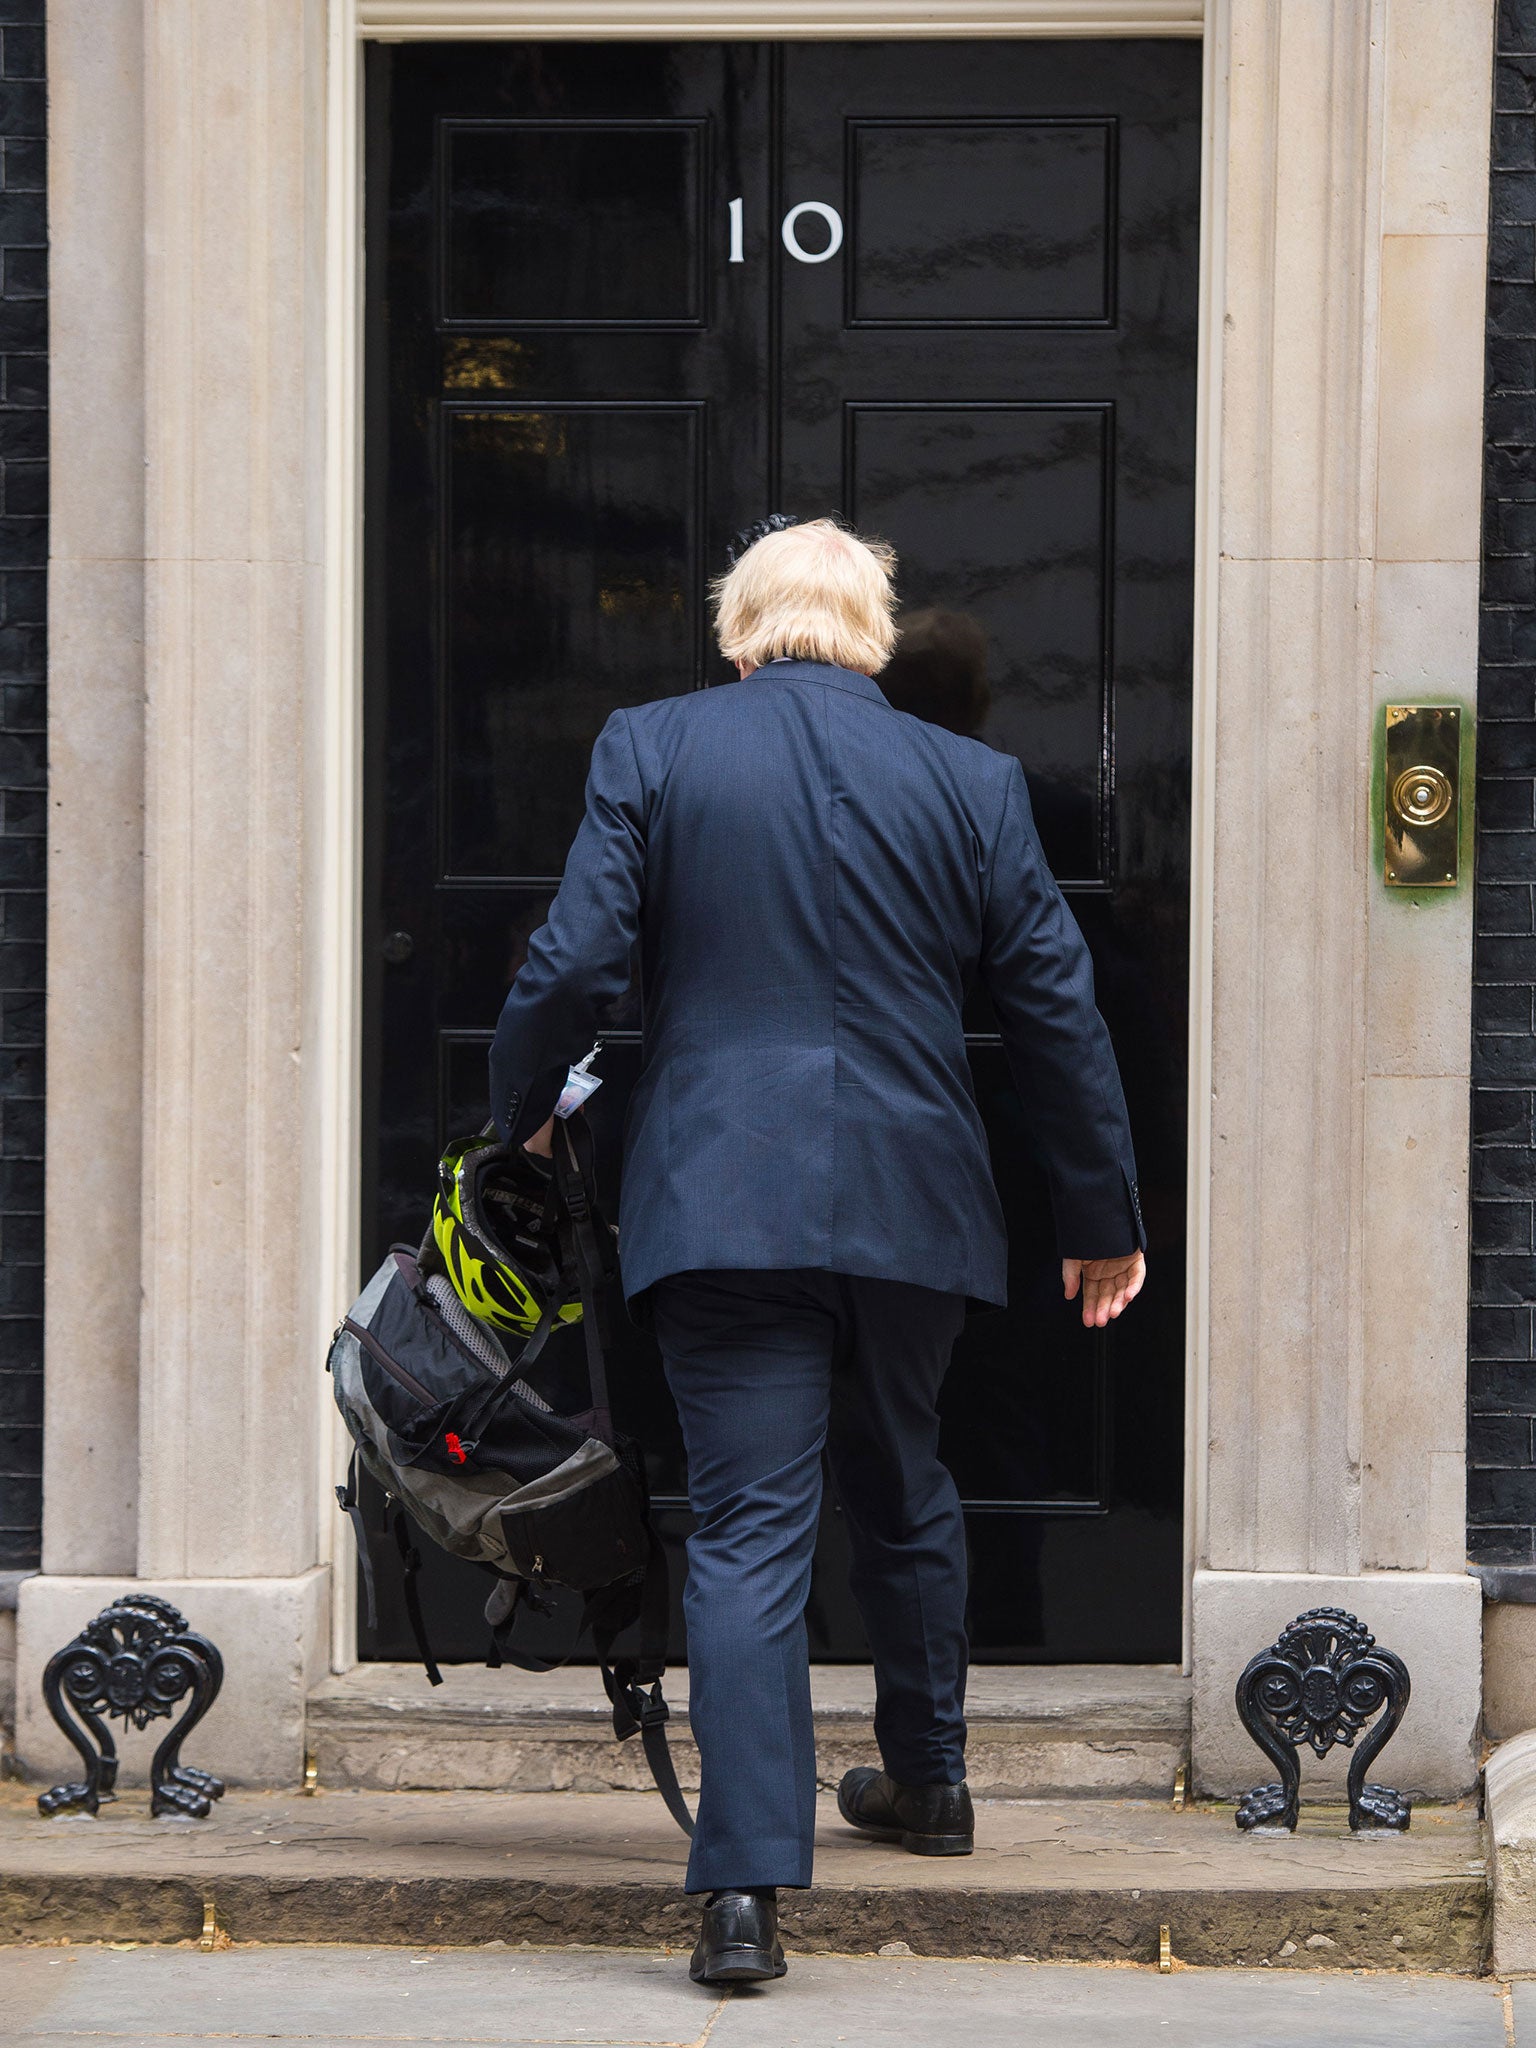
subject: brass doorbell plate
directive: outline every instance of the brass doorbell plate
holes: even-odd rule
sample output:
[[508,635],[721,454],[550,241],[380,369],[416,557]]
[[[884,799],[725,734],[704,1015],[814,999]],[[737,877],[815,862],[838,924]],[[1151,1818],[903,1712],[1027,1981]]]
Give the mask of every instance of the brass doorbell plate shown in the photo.
[[1459,879],[1461,750],[1461,711],[1455,705],[1387,705],[1385,715],[1383,878],[1389,888],[1453,888]]

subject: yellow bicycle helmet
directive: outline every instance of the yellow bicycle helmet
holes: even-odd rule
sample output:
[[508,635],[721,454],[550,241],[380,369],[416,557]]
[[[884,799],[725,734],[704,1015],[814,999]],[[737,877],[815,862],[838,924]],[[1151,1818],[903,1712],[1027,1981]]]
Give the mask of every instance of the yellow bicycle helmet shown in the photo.
[[518,1146],[505,1145],[490,1130],[450,1144],[440,1158],[430,1234],[447,1277],[465,1308],[498,1331],[530,1339],[553,1304],[558,1323],[575,1323],[583,1319],[578,1277],[563,1250],[559,1230],[559,1204],[550,1168]]

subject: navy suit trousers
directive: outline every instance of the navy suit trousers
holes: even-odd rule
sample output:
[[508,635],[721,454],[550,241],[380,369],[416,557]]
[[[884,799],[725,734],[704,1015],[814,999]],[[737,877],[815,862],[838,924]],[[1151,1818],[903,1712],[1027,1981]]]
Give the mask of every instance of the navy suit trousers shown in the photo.
[[871,1647],[877,1693],[874,1733],[886,1770],[902,1784],[958,1783],[964,1776],[966,1556],[962,1515],[954,1482],[938,1456],[937,1397],[964,1314],[963,1298],[898,1281],[807,1271],[689,1271],[659,1281],[649,1292],[650,1312],[683,1426],[695,1531],[688,1541],[687,1622],[691,1725],[701,1754],[702,1784],[687,1890],[809,1885],[812,1874],[816,1773],[804,1615],[821,1499],[824,1447],[847,1522],[853,1557],[851,1584]]

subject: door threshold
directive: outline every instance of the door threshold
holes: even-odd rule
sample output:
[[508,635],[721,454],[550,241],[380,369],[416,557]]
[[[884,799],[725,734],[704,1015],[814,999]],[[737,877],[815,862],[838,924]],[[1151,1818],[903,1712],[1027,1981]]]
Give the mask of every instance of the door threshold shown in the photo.
[[[363,1789],[641,1790],[650,1782],[639,1746],[614,1741],[610,1709],[595,1667],[571,1667],[548,1676],[475,1665],[445,1666],[443,1686],[432,1689],[417,1665],[376,1662],[323,1680],[308,1699],[308,1742],[322,1785]],[[1075,1796],[1167,1797],[1189,1749],[1190,1680],[1174,1666],[987,1666],[973,1668],[968,1681],[968,1772],[973,1794],[996,1798]],[[873,1738],[874,1675],[868,1665],[818,1665],[811,1672],[820,1780],[830,1786],[852,1765],[877,1761]],[[680,1778],[696,1787],[697,1759],[686,1724],[687,1672],[678,1667],[665,1680]]]

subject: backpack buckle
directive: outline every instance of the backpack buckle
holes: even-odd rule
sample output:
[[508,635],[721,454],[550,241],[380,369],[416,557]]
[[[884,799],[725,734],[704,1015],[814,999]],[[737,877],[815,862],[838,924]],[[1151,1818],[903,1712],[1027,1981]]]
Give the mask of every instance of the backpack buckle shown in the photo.
[[634,1678],[615,1675],[613,1683],[608,1686],[613,1705],[614,1732],[620,1742],[647,1730],[664,1726],[670,1718],[670,1711],[662,1694],[660,1678],[655,1679],[648,1694],[642,1683]]
[[640,1698],[640,1705],[637,1717],[641,1730],[665,1724],[670,1719],[670,1712],[661,1690],[661,1682],[658,1678],[653,1684],[649,1695],[643,1695],[638,1682],[633,1689]]

